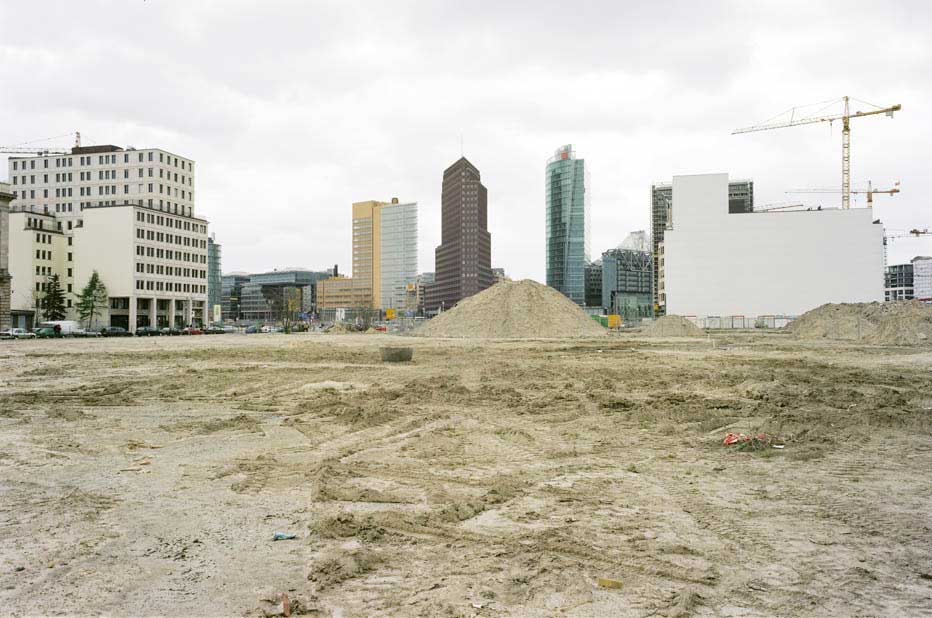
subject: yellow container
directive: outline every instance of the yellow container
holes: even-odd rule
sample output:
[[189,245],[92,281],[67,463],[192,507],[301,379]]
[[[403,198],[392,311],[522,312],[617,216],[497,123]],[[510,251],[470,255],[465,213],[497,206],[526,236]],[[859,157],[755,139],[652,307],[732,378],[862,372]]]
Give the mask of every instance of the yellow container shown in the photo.
[[395,319],[396,315],[395,317],[396,310],[392,308],[387,308],[385,311],[387,320],[391,320]]
[[621,324],[621,320],[620,315],[615,314],[611,314],[607,316],[608,328],[619,328]]

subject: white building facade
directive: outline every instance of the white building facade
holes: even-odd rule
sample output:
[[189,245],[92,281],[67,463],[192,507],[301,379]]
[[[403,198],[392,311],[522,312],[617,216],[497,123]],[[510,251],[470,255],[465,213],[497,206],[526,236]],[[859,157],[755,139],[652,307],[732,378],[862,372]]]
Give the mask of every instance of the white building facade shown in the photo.
[[416,283],[418,272],[418,217],[417,202],[397,203],[394,199],[392,203],[384,204],[380,207],[380,299],[380,308],[404,309],[406,305],[407,287]]
[[674,176],[671,218],[664,235],[662,284],[667,313],[701,318],[712,316],[795,316],[826,303],[884,301],[883,228],[874,222],[872,209],[729,213],[728,174]]
[[97,325],[112,325],[134,330],[138,326],[179,326],[204,323],[207,316],[207,221],[194,215],[194,161],[159,149],[127,150],[113,146],[74,147],[70,155],[51,154],[9,159],[9,172],[14,198],[10,220],[10,272],[12,276],[12,310],[14,325],[26,327],[41,320],[41,306],[49,276],[58,273],[65,296],[69,319],[77,319],[77,296],[95,270],[108,289],[109,305]]

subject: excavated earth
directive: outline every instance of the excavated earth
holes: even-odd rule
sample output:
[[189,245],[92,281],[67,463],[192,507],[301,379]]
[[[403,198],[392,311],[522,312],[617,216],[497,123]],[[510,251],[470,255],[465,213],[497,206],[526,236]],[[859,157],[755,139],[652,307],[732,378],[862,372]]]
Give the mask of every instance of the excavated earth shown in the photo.
[[[880,347],[851,342],[805,341],[776,332],[695,339],[608,335],[589,339],[512,341],[309,334],[0,342],[0,606],[7,615],[281,616],[284,593],[292,616],[375,617],[919,616],[932,614],[932,355],[928,347]],[[725,432],[769,433],[783,449],[742,450],[721,445]],[[380,345],[414,346],[411,363],[380,363]],[[599,586],[599,577],[621,582],[618,588]],[[297,538],[272,541],[277,531]]]
[[499,282],[477,294],[460,301],[455,307],[430,320],[413,333],[418,336],[446,338],[558,338],[591,337],[605,334],[606,330],[566,296],[550,287],[531,280]]

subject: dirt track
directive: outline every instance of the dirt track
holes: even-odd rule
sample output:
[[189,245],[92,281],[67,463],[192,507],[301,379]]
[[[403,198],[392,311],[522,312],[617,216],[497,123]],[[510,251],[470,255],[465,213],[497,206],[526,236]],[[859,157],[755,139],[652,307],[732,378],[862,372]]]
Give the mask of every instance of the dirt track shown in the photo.
[[[932,616],[932,350],[799,343],[781,335],[736,335],[707,340],[608,338],[584,341],[487,342],[404,339],[417,350],[411,364],[378,363],[378,346],[393,338],[382,335],[270,335],[0,343],[0,614],[239,615],[274,613],[279,592],[288,592],[296,615],[329,616]],[[742,453],[719,445],[729,430],[768,431],[787,440],[784,449]],[[599,588],[597,577],[619,578],[622,589]],[[296,533],[299,539],[272,542],[273,532]]]

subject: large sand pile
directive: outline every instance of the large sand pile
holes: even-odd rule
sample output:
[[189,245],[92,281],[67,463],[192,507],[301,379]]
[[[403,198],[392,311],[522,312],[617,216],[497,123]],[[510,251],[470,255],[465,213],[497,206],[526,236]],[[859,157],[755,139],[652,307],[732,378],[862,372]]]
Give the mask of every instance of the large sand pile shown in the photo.
[[911,345],[923,343],[932,343],[932,306],[912,300],[883,303],[825,304],[804,314],[789,325],[786,329],[802,339],[823,339],[850,340],[882,345]]
[[602,326],[586,315],[582,309],[562,294],[552,288],[530,280],[499,282],[482,292],[461,301],[452,309],[442,313],[428,322],[414,333],[418,336],[468,338],[549,338],[580,337],[604,335],[606,331]]
[[704,336],[704,331],[699,328],[689,320],[679,315],[665,315],[655,320],[645,327],[641,328],[641,333],[651,337],[700,337]]

